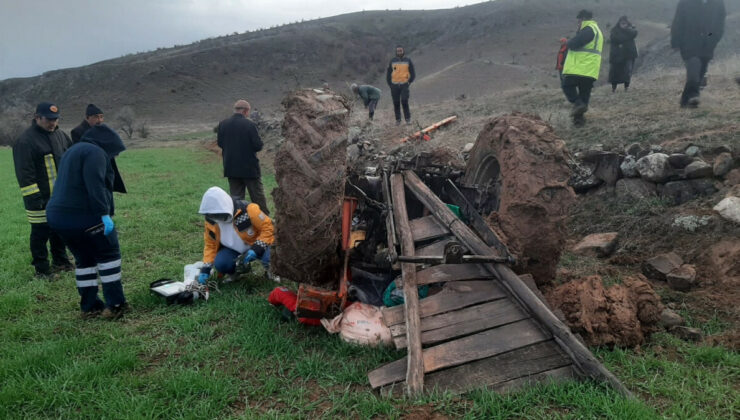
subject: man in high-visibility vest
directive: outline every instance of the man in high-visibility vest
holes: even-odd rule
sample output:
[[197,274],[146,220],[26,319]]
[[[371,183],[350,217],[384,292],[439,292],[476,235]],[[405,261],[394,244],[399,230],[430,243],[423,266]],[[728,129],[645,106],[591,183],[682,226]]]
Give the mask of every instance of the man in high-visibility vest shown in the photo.
[[568,101],[573,104],[572,117],[575,126],[582,126],[586,123],[584,115],[588,109],[591,92],[594,82],[598,79],[601,65],[601,54],[603,49],[604,39],[602,33],[597,24],[593,19],[593,13],[587,10],[581,10],[577,16],[579,28],[576,36],[567,41],[568,52],[563,67],[563,79],[562,88]]
[[405,56],[405,52],[403,47],[399,45],[396,49],[396,56],[391,60],[387,69],[386,78],[387,83],[390,88],[396,121],[396,125],[400,125],[401,121],[401,106],[403,110],[403,115],[407,124],[411,124],[411,115],[409,107],[410,86],[414,81],[416,76],[413,63],[410,58]]

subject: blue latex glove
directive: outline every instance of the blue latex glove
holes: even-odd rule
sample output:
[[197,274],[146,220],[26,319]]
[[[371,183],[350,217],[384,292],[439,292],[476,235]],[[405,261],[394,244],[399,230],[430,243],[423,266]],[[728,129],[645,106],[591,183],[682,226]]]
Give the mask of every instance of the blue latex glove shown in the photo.
[[246,255],[244,259],[244,264],[246,265],[253,261],[257,259],[257,255],[256,254],[252,249],[248,250]]
[[208,273],[200,273],[198,277],[198,282],[201,284],[206,284],[207,281],[209,277],[210,277]]
[[109,215],[105,215],[101,217],[101,219],[104,225],[104,235],[106,236],[110,234],[113,231],[114,227],[114,223],[110,216]]

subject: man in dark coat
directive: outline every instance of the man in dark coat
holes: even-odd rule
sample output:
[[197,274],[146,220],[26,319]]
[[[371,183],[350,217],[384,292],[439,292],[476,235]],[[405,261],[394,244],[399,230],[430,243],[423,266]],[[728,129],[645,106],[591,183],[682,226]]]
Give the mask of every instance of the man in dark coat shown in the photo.
[[28,219],[31,225],[30,246],[32,261],[37,277],[43,278],[51,276],[51,270],[48,258],[47,242],[49,242],[52,256],[52,265],[55,269],[67,270],[72,268],[62,240],[47,224],[46,207],[51,195],[57,175],[57,168],[62,156],[72,143],[68,136],[58,127],[59,111],[57,106],[49,102],[42,102],[37,106],[34,118],[29,128],[22,133],[13,146],[13,156],[16,175],[22,195]]
[[256,153],[262,150],[263,143],[259,135],[255,124],[247,118],[250,112],[251,106],[246,100],[238,100],[234,105],[234,113],[231,117],[220,122],[217,128],[217,144],[222,150],[224,176],[228,178],[230,194],[235,200],[245,200],[245,188],[249,192],[250,200],[258,205],[264,213],[269,214],[261,178],[261,173],[258,159]]
[[[106,125],[95,125],[84,133],[80,141],[71,147],[62,158],[54,193],[47,207],[48,224],[58,232],[75,257],[76,263],[75,273],[77,290],[81,298],[80,305],[82,318],[88,318],[100,315],[112,319],[120,317],[128,309],[121,282],[121,255],[117,232],[112,218],[114,211],[113,191],[125,192],[125,187],[115,164],[115,157],[126,148],[119,136]],[[104,302],[98,298],[98,280],[102,286]]]
[[364,106],[369,109],[369,119],[373,120],[376,107],[381,97],[381,90],[373,86],[369,85],[358,85],[354,83],[351,86],[352,92],[360,97],[363,101]]
[[400,125],[401,121],[401,107],[403,107],[403,112],[405,120],[407,124],[411,124],[411,116],[409,107],[410,85],[415,81],[415,71],[413,63],[409,58],[405,56],[404,48],[400,45],[396,47],[396,56],[391,60],[387,69],[386,80],[390,88],[396,121],[396,125]]
[[635,59],[637,58],[637,49],[635,39],[637,35],[637,31],[626,16],[622,16],[615,27],[611,30],[610,39],[610,53],[609,60],[610,64],[609,81],[612,85],[612,91],[615,92],[618,84],[624,84],[625,91],[629,89]]
[[99,108],[93,104],[89,104],[86,109],[85,118],[79,125],[71,130],[71,134],[72,142],[75,143],[79,142],[84,133],[91,127],[102,124],[104,122],[104,118],[103,111]]
[[699,105],[699,97],[701,84],[706,74],[709,63],[713,57],[714,51],[724,32],[726,12],[723,0],[680,0],[677,7],[676,12],[671,28],[671,46],[675,49],[679,49],[686,68],[686,82],[680,102],[681,107],[689,107],[694,108]]

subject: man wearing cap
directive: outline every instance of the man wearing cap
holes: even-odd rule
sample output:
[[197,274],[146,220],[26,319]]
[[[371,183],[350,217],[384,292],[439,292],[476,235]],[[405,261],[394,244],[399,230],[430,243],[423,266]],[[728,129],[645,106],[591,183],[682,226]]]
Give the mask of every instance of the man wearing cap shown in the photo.
[[235,200],[245,200],[245,187],[249,194],[251,201],[257,204],[265,214],[269,213],[262,183],[259,162],[256,153],[262,150],[263,143],[259,135],[255,124],[248,117],[251,109],[250,105],[246,100],[240,99],[234,105],[234,113],[231,117],[221,121],[217,127],[217,144],[222,150],[222,155],[224,171],[224,176],[228,178],[230,194]]
[[78,126],[71,130],[71,134],[72,142],[75,143],[79,142],[85,132],[93,126],[99,125],[104,122],[104,118],[103,111],[94,104],[89,104],[86,109],[85,118]]
[[390,88],[396,121],[396,125],[400,125],[401,121],[401,107],[402,107],[405,120],[407,124],[411,124],[411,116],[409,107],[410,85],[415,81],[415,71],[413,63],[410,58],[405,56],[404,48],[400,45],[396,47],[396,56],[392,58],[387,69],[386,80]]
[[603,49],[604,39],[602,33],[597,24],[593,19],[593,13],[587,10],[581,10],[577,16],[579,29],[576,35],[567,41],[567,53],[562,72],[563,76],[562,89],[568,101],[573,105],[572,116],[574,125],[578,127],[585,125],[585,113],[587,112],[593,85],[599,76],[601,64],[601,54]]
[[59,110],[55,104],[48,102],[41,102],[37,107],[31,126],[23,132],[13,145],[13,156],[16,175],[21,191],[28,219],[31,225],[30,246],[33,264],[37,277],[49,277],[52,272],[48,259],[47,241],[49,242],[52,256],[52,267],[59,270],[68,270],[72,268],[62,239],[48,226],[46,216],[46,206],[51,196],[57,175],[57,168],[63,154],[72,143],[68,136],[58,128]]

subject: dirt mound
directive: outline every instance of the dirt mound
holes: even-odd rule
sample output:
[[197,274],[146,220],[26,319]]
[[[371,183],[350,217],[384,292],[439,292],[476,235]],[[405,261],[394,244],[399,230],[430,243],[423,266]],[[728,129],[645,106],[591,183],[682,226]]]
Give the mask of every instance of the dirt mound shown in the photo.
[[491,120],[480,133],[470,156],[463,181],[464,185],[493,191],[499,195],[499,204],[488,217],[488,222],[494,231],[498,232],[518,261],[514,271],[532,274],[539,285],[548,284],[555,278],[555,272],[566,238],[565,223],[569,209],[575,200],[575,194],[568,184],[571,172],[567,162],[569,156],[564,143],[553,131],[552,127],[536,116],[515,113]]
[[292,280],[318,286],[333,287],[340,275],[341,263],[338,251],[341,239],[341,213],[346,177],[346,146],[349,109],[346,99],[328,90],[305,89],[295,92],[284,99],[285,115],[282,127],[285,140],[275,156],[275,168],[278,187],[272,192],[275,201],[277,230],[276,247],[271,265],[275,273]]
[[600,276],[590,276],[578,281],[573,281],[557,287],[547,293],[546,298],[553,308],[558,308],[564,313],[567,323],[575,333],[579,333],[589,346],[605,346],[632,347],[642,344],[650,333],[657,331],[663,306],[659,297],[644,277],[640,275],[634,277],[628,277],[621,283],[605,289]]

